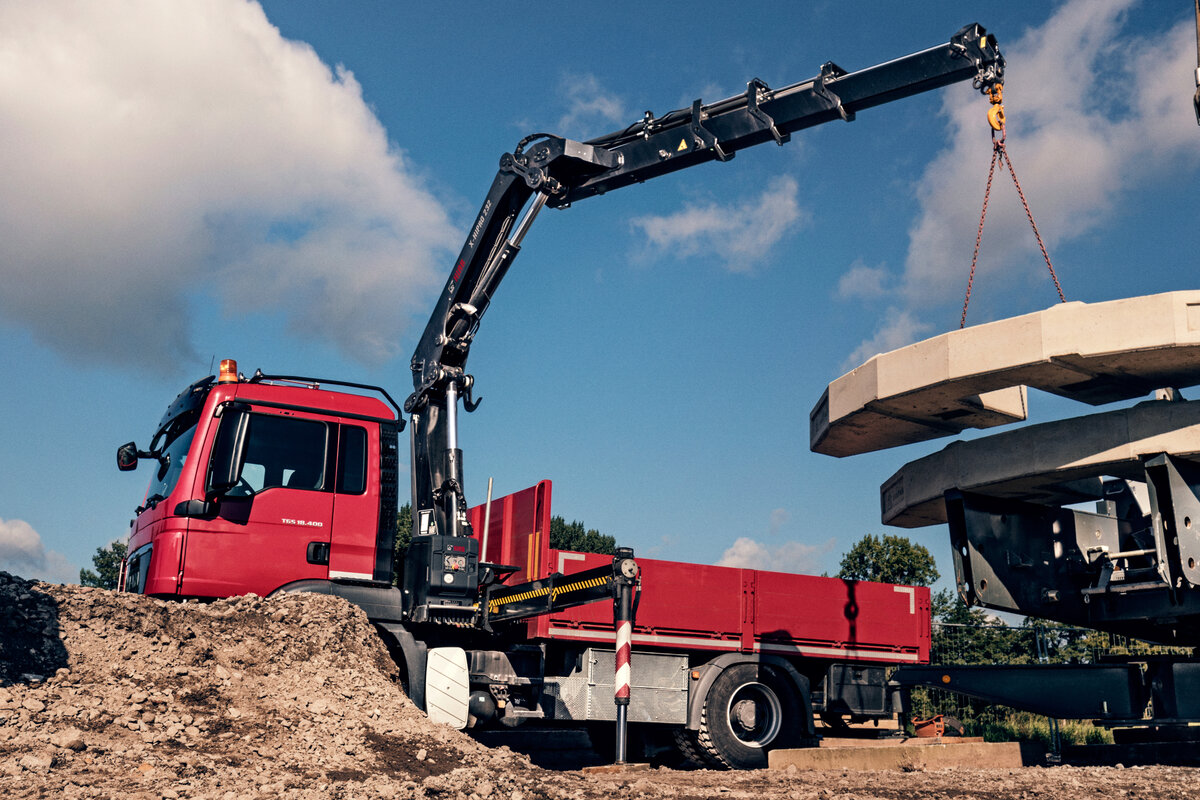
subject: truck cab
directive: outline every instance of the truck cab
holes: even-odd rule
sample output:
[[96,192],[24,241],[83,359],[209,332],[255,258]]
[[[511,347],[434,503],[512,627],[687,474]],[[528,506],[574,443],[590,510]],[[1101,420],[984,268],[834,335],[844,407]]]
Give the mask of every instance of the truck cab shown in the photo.
[[130,531],[125,589],[162,597],[221,597],[249,593],[267,595],[299,580],[347,579],[390,583],[397,496],[397,415],[377,398],[323,389],[317,384],[239,378],[235,364],[223,362],[221,375],[193,383],[172,402],[159,424],[148,451],[140,451],[131,443],[120,448],[117,462],[123,470],[136,467],[139,456],[159,462]]

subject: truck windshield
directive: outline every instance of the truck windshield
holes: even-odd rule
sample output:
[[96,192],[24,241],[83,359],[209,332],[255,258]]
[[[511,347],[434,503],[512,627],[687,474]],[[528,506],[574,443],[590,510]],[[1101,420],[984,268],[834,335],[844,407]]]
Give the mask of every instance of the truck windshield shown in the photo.
[[167,498],[175,487],[186,460],[196,428],[194,419],[193,424],[181,430],[177,426],[172,432],[174,436],[168,435],[163,453],[166,464],[165,472],[161,467],[156,469],[147,491],[146,500],[148,505],[151,501]]

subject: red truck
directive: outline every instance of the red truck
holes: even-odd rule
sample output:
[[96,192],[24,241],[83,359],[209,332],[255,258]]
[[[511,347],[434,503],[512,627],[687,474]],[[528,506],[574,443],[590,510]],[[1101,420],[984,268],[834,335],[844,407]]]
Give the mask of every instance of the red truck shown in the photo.
[[[345,596],[365,609],[405,670],[407,687],[418,703],[428,708],[428,653],[452,644],[464,650],[470,691],[468,726],[513,725],[526,721],[596,722],[613,720],[614,628],[611,606],[570,604],[573,585],[594,582],[607,597],[613,557],[550,549],[551,482],[546,482],[468,511],[472,542],[445,556],[457,566],[431,574],[412,559],[400,587],[393,585],[393,549],[398,491],[397,414],[382,389],[378,398],[324,388],[321,381],[257,375],[245,380],[228,361],[222,374],[193,383],[168,407],[151,448],[158,465],[131,531],[124,589],[164,597],[221,597],[251,592],[317,591]],[[633,634],[633,690],[628,712],[643,748],[674,748],[695,764],[744,768],[764,765],[771,747],[815,744],[813,713],[861,718],[890,714],[882,667],[927,662],[930,642],[929,589],[654,560],[639,560],[641,585]],[[447,591],[459,582],[464,606],[450,607],[455,614],[491,601],[490,636],[427,619],[412,623],[413,586],[435,581]],[[481,602],[471,578],[481,566],[489,592]],[[214,485],[230,485],[215,501]]]
[[[640,572],[631,550],[619,547],[611,558],[548,551],[549,483],[514,497],[511,516],[500,512],[489,525],[466,504],[457,413],[476,410],[475,381],[465,368],[481,320],[537,215],[545,208],[564,209],[576,202],[700,164],[729,161],[741,150],[769,142],[785,144],[793,133],[828,122],[853,120],[857,112],[964,80],[985,92],[1001,84],[1005,64],[995,40],[979,25],[968,25],[939,45],[851,73],[828,61],[814,78],[774,89],[756,78],[738,95],[642,118],[616,132],[582,142],[542,133],[527,136],[505,155],[411,358],[413,391],[400,407],[382,387],[297,376],[240,375],[234,361],[184,390],[167,409],[145,451],[130,442],[117,449],[118,468],[131,471],[142,459],[157,463],[149,488],[132,524],[123,587],[156,596],[208,598],[293,591],[335,593],[362,607],[394,653],[413,701],[432,717],[462,727],[494,721],[616,719],[616,760],[624,760],[626,719],[672,732],[681,749],[699,763],[744,767],[764,764],[768,748],[815,742],[811,712],[867,714],[881,704],[849,703],[853,692],[883,694],[881,665],[924,660],[928,654],[928,595],[924,590],[653,561],[642,566],[643,601],[632,603]],[[399,575],[394,574],[393,555],[401,472],[399,434],[408,426],[413,533]],[[622,682],[603,702],[598,689],[625,661],[634,605],[644,618],[633,634],[639,686],[631,700]],[[606,612],[582,605],[612,599],[618,648],[603,648],[613,624]],[[475,533],[502,525],[495,537]]]

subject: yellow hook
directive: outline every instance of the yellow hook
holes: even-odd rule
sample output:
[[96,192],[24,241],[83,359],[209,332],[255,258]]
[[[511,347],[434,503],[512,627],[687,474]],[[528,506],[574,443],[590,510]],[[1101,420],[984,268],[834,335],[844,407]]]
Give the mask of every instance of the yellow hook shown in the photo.
[[1004,128],[1005,122],[1005,113],[1002,105],[995,105],[990,108],[987,115],[989,124],[994,131],[1000,131]]
[[988,96],[992,105],[987,114],[989,124],[994,131],[1000,131],[1004,128],[1005,122],[1005,113],[1002,104],[1002,84],[997,83],[987,89]]

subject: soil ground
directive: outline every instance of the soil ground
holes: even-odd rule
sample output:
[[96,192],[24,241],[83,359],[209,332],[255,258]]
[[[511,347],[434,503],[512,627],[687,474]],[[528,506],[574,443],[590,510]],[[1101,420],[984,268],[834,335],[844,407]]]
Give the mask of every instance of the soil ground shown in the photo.
[[206,604],[172,603],[96,589],[31,582],[0,571],[0,798],[183,798],[237,800],[256,798],[458,798],[486,800],[637,798],[793,798],[797,800],[950,798],[1175,800],[1200,797],[1200,769],[1180,767],[1056,767],[1001,770],[959,769],[874,772],[770,770],[739,773],[657,769],[604,773],[542,768],[508,747],[488,747],[464,734],[429,722],[402,693],[394,666],[361,610],[339,599],[318,595],[295,595],[266,599],[250,596]]

